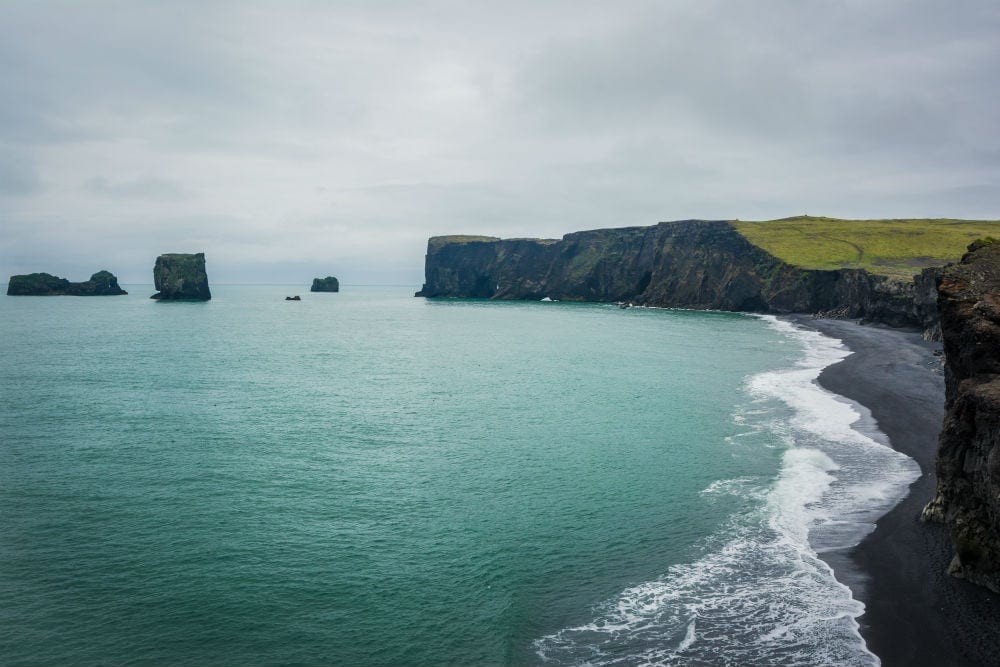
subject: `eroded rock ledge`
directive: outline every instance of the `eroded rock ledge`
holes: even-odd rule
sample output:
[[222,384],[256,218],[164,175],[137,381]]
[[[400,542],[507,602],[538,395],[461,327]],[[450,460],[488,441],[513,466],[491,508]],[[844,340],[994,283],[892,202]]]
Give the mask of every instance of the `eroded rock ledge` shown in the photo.
[[21,296],[55,296],[59,295],[88,296],[127,295],[126,291],[120,288],[116,276],[105,270],[94,273],[88,281],[71,283],[68,279],[58,277],[47,273],[36,273],[11,276],[8,287],[7,294]]

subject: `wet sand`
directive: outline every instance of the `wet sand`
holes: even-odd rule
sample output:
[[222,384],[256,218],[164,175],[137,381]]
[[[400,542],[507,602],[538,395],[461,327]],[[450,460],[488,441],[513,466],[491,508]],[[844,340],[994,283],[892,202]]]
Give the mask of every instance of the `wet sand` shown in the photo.
[[907,666],[1000,665],[1000,596],[947,575],[946,568],[954,554],[946,527],[918,521],[923,506],[934,496],[937,441],[943,416],[944,386],[942,361],[932,353],[942,345],[923,341],[919,334],[839,320],[812,320],[805,316],[788,318],[841,340],[855,353],[821,372],[820,385],[867,407],[894,448],[914,458],[923,472],[902,502],[878,521],[876,529],[855,548],[823,555],[839,577],[867,607],[860,620],[862,635],[885,667]]

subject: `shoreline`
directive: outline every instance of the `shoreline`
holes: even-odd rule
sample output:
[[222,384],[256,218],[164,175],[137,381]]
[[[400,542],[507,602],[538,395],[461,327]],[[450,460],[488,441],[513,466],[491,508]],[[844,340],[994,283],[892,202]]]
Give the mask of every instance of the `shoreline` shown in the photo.
[[825,368],[817,379],[822,388],[866,406],[893,448],[915,459],[922,472],[903,499],[876,522],[876,528],[855,547],[824,553],[821,557],[833,568],[836,575],[865,606],[865,612],[858,620],[862,637],[886,667],[921,665],[994,665],[1000,663],[1000,597],[945,573],[953,553],[947,527],[919,522],[919,514],[925,504],[933,497],[936,485],[935,464],[944,403],[943,370],[940,359],[932,353],[942,345],[925,341],[916,333],[840,320],[813,320],[806,316],[788,316],[781,318],[840,340],[854,354]]

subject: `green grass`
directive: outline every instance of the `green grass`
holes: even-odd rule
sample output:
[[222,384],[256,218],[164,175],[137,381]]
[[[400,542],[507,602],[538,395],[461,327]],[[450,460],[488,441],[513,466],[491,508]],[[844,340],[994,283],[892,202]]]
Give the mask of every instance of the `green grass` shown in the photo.
[[443,236],[430,237],[432,241],[436,241],[442,244],[460,244],[476,242],[492,242],[500,240],[499,237],[472,235],[447,235]]
[[821,217],[801,216],[769,221],[732,221],[735,228],[751,242],[790,264],[802,267],[819,269],[862,268],[872,273],[908,280],[922,269],[957,261],[970,243],[979,238],[1000,235],[1000,221],[982,221],[938,219],[849,220]]

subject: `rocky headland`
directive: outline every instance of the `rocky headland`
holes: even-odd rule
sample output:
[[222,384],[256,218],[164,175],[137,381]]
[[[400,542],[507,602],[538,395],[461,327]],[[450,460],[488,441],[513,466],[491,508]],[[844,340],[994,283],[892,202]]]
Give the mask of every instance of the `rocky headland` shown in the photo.
[[160,300],[207,300],[211,299],[205,264],[205,253],[190,254],[174,253],[160,255],[156,260],[154,268],[154,285],[158,292],[149,298]]
[[945,417],[940,437],[936,468],[938,481],[936,498],[922,512],[925,520],[944,522],[949,528],[955,548],[955,555],[949,566],[949,573],[1000,592],[1000,243],[978,242],[971,245],[960,263],[945,267],[939,283],[939,311],[945,358]]
[[314,278],[310,290],[312,292],[339,292],[339,282],[337,278],[332,276],[328,276],[325,278]]
[[9,282],[7,295],[46,296],[68,295],[73,296],[93,296],[126,295],[126,291],[119,286],[116,276],[105,270],[94,273],[88,281],[80,282],[71,282],[67,279],[58,277],[47,273],[36,273],[11,276]]
[[728,221],[684,220],[643,227],[592,230],[567,234],[561,239],[504,239],[480,236],[442,236],[429,239],[425,265],[425,283],[416,296],[535,300],[550,299],[602,302],[629,302],[637,305],[775,313],[816,313],[923,330],[929,338],[937,332],[936,282],[940,267],[926,268],[908,282],[854,268],[827,270],[803,268],[787,263],[749,241]]

